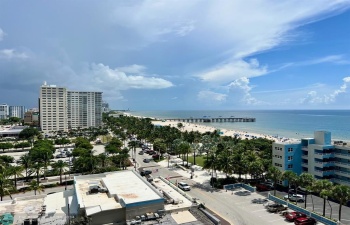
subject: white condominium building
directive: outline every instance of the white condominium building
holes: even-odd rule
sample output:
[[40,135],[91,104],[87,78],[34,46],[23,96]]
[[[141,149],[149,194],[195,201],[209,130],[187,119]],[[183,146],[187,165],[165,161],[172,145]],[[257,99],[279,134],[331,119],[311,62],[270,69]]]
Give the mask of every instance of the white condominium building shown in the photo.
[[72,91],[68,91],[67,95],[68,109],[68,128],[71,129],[94,127],[100,126],[102,122],[102,92],[92,92]]
[[23,119],[24,118],[25,108],[24,106],[9,106],[9,117],[15,117]]
[[62,87],[58,87],[55,85],[47,85],[46,82],[40,87],[40,126],[43,132],[56,131],[68,131],[67,106],[67,92],[66,88]]
[[7,119],[9,115],[9,106],[6,104],[1,104],[0,107],[0,119]]
[[71,129],[94,127],[100,126],[102,123],[102,92],[69,91],[65,88],[61,87],[57,87],[54,85],[48,85],[45,83],[41,86],[40,93],[40,124],[42,131],[46,132],[55,131],[67,131]]

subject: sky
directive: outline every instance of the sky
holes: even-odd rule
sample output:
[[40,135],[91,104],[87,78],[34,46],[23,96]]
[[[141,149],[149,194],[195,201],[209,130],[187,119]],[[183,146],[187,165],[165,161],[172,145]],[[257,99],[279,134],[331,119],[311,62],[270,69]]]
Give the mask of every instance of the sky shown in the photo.
[[10,0],[0,0],[0,103],[11,105],[23,105],[30,109],[38,106],[39,87],[45,82],[76,91],[103,91],[103,99],[114,109],[147,110],[205,110],[270,109],[350,109],[350,0],[190,0],[108,0],[104,1],[74,0],[49,1],[39,0],[26,1]]

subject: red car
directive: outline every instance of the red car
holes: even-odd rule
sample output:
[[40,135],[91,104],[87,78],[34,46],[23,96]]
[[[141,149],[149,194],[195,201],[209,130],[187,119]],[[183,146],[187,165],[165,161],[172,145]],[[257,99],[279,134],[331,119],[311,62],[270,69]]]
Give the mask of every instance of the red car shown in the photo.
[[284,215],[286,219],[286,220],[291,221],[293,221],[298,218],[305,217],[306,219],[307,215],[306,214],[298,212],[289,212],[285,214]]
[[318,222],[314,219],[309,217],[299,217],[301,218],[297,218],[294,220],[294,224],[297,225],[313,225],[317,223]]

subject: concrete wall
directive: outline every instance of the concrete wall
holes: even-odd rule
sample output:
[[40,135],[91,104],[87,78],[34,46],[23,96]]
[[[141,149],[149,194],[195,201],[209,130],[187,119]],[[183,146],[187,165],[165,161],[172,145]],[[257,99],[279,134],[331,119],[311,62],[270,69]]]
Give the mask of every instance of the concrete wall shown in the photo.
[[156,202],[152,204],[147,204],[141,205],[143,204],[133,207],[127,207],[126,210],[126,219],[128,220],[135,219],[136,216],[139,216],[148,213],[154,213],[158,211],[159,210],[164,210],[164,202]]
[[90,225],[98,225],[110,223],[122,222],[125,223],[126,219],[125,214],[126,216],[125,209],[126,208],[121,208],[119,209],[109,210],[98,213],[91,216],[92,219]]

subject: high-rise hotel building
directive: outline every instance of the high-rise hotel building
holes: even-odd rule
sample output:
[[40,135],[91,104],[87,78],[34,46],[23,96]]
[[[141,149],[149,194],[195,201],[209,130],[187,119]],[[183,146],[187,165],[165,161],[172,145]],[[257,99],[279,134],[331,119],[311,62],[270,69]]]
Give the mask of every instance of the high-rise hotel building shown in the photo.
[[40,88],[39,106],[40,118],[40,124],[41,130],[45,132],[52,131],[68,131],[67,105],[67,92],[66,88],[62,87],[58,87],[55,85],[47,85],[46,82]]
[[41,86],[39,103],[40,107],[40,124],[42,131],[46,132],[55,131],[67,131],[71,129],[86,128],[93,126],[96,127],[101,125],[102,121],[102,92],[93,92],[69,91],[63,87],[58,87],[54,85],[48,85],[45,83]]

